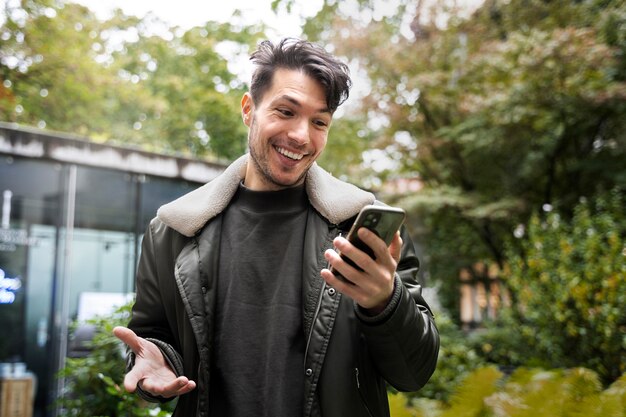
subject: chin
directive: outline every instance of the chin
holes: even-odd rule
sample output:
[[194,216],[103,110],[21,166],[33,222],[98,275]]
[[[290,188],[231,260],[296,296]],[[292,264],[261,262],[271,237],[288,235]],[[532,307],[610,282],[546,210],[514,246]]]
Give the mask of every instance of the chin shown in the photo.
[[299,185],[304,182],[304,177],[305,176],[301,175],[300,176],[287,178],[283,177],[274,177],[273,180],[274,184],[278,186],[286,188],[295,186]]

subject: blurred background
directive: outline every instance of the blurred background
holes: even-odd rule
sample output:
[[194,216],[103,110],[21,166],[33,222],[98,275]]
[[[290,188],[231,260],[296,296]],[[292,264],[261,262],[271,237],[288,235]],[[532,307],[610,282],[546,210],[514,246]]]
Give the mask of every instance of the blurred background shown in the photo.
[[[118,389],[123,373],[118,345],[110,338],[110,327],[127,319],[142,233],[159,206],[216,177],[231,160],[246,151],[246,130],[240,119],[239,102],[252,71],[247,57],[260,40],[294,36],[316,41],[349,63],[355,83],[351,97],[336,114],[321,165],[336,176],[373,191],[382,200],[404,208],[422,260],[421,279],[443,337],[438,370],[420,393],[389,393],[393,416],[624,416],[626,408],[626,30],[626,6],[623,1],[593,0],[404,0],[230,1],[228,5],[211,2],[4,0],[0,14],[0,189],[3,198],[0,234],[1,416],[168,416],[172,406],[151,408]],[[9,402],[23,414],[6,414]]]

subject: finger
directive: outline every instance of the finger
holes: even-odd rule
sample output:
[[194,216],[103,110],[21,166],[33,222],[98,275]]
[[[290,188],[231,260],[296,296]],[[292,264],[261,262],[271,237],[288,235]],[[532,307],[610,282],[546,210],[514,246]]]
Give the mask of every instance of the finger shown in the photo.
[[141,389],[154,395],[162,396],[168,398],[181,395],[191,391],[191,390],[195,389],[196,385],[194,381],[190,381],[186,376],[181,376],[168,383],[159,382],[157,379],[147,378],[141,381]]
[[178,391],[177,396],[185,394],[191,391],[196,388],[196,383],[193,381],[189,380],[187,384]]
[[[339,280],[329,269],[321,269],[321,275],[327,285],[333,288],[340,293],[348,297],[364,308],[368,308],[377,303],[369,294],[369,290],[364,288],[365,287],[346,281]],[[362,283],[365,281],[356,279],[354,280]]]
[[138,384],[141,379],[141,377],[137,369],[135,367],[134,369],[130,371],[125,375],[123,385],[127,392],[131,393],[135,392]]
[[138,353],[141,349],[141,339],[131,330],[122,326],[118,326],[113,329],[113,334],[124,343],[130,347],[133,352]]
[[166,386],[165,392],[171,393],[170,396],[178,396],[189,392],[194,389],[196,385],[194,381],[189,380],[187,377],[181,376],[176,379],[173,383]]
[[[344,282],[347,284],[352,285],[352,282],[349,282],[353,279],[353,275],[358,271],[342,256],[350,257],[346,252],[341,256],[336,252],[332,249],[328,249],[324,255],[329,264],[332,268],[331,273],[337,281]],[[350,261],[354,262],[354,258]],[[335,274],[339,275],[338,278]],[[350,255],[354,257],[354,254]],[[339,290],[338,288],[335,289]]]
[[369,246],[374,253],[376,259],[386,254],[388,248],[384,240],[375,233],[368,229],[364,227],[358,230],[358,234],[360,239],[368,246]]
[[355,297],[358,290],[356,286],[347,280],[338,278],[333,272],[326,268],[321,270],[321,275],[324,280],[329,287],[333,288],[337,291],[351,298]]
[[[353,299],[358,298],[363,292],[362,286],[367,287],[369,281],[364,273],[356,269],[349,264],[332,249],[328,249],[325,253],[325,256],[333,270],[326,268],[321,270],[321,275],[328,285],[343,294]],[[370,260],[369,256],[365,255]]]
[[[354,269],[354,265],[361,269],[365,269],[365,267],[368,263],[373,261],[370,255],[365,252],[343,237],[336,237],[333,242],[338,251],[341,255],[341,259],[336,259],[329,260],[335,268],[337,266],[342,267],[341,274],[347,277],[344,272],[350,273]],[[349,262],[344,259],[344,257],[349,259]],[[366,244],[368,243],[364,242],[362,243]],[[336,255],[335,258],[340,255]],[[346,265],[343,268],[342,265]],[[354,264],[353,266],[350,262]]]

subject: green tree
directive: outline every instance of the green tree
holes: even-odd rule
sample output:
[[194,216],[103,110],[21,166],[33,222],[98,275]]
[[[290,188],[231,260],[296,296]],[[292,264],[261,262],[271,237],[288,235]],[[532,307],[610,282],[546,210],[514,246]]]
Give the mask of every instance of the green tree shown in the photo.
[[102,27],[89,10],[82,6],[70,4],[61,8],[50,1],[31,1],[27,2],[5,2],[5,22],[0,31],[0,74],[2,78],[4,93],[0,105],[0,116],[1,120],[28,124],[83,135],[103,135],[108,123],[104,122],[107,113],[106,103],[120,91],[117,82],[107,69],[96,62],[98,38]]
[[[5,2],[4,23],[0,31],[0,120],[20,123],[86,136],[98,141],[136,145],[147,149],[200,157],[231,159],[241,154],[246,148],[246,131],[240,119],[239,100],[246,87],[240,76],[226,58],[231,55],[245,55],[263,33],[263,24],[247,26],[241,24],[208,22],[202,26],[186,30],[169,26],[150,15],[142,19],[127,16],[119,9],[106,21],[99,20],[86,6],[61,1],[31,0],[19,2]],[[153,30],[154,26],[162,29],[156,35]]]
[[226,159],[234,159],[245,151],[247,144],[246,130],[241,120],[239,101],[247,86],[228,68],[228,61],[217,51],[220,45],[226,45],[235,52],[246,55],[262,33],[260,28],[252,27],[241,28],[228,23],[222,24],[207,22],[204,26],[193,28],[169,40],[156,36],[141,39],[127,47],[123,54],[114,56],[124,74],[139,81],[153,99],[154,107],[146,107],[128,111],[129,117],[127,125],[141,124],[141,128],[133,135],[140,141],[146,139],[146,133],[160,148],[197,156],[211,155]]
[[[626,186],[625,158],[626,140],[626,29],[626,11],[622,1],[486,1],[473,13],[466,13],[452,2],[426,2],[405,0],[383,7],[372,1],[341,2],[326,0],[318,15],[306,22],[305,30],[310,39],[322,41],[332,50],[348,58],[367,77],[369,89],[349,116],[364,121],[362,136],[388,158],[389,172],[376,172],[358,167],[344,167],[352,177],[360,171],[362,183],[378,184],[396,175],[420,179],[423,190],[396,201],[409,210],[412,229],[425,232],[418,237],[426,243],[429,275],[446,283],[441,288],[442,303],[453,312],[457,309],[459,270],[483,262],[506,266],[505,246],[517,228],[537,209],[558,210],[564,218],[571,217],[574,204],[582,197],[593,198],[600,190]],[[363,177],[377,175],[378,183]]]

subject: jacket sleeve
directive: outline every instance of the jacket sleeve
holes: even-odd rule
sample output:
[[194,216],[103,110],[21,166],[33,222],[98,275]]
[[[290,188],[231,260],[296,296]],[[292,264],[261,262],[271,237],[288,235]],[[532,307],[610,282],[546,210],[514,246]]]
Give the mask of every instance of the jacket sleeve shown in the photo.
[[[155,245],[154,233],[166,233],[163,226],[158,220],[153,220],[147,229],[142,242],[142,249],[136,276],[136,297],[128,327],[140,337],[144,338],[157,345],[166,360],[176,375],[183,375],[182,358],[173,345],[173,336],[167,318],[160,282],[159,271],[156,265],[157,249]],[[137,392],[140,397],[148,401],[157,402],[163,402],[172,399],[152,395],[137,387]],[[127,363],[127,372],[134,366],[135,354],[128,348]]]
[[395,388],[402,391],[417,391],[427,382],[435,370],[439,349],[439,336],[432,313],[421,293],[421,287],[416,280],[419,264],[412,241],[404,227],[402,231],[403,248],[396,275],[396,285],[393,297],[388,308],[376,317],[369,317],[357,308],[357,315],[360,319],[361,327],[373,359],[381,375]]

